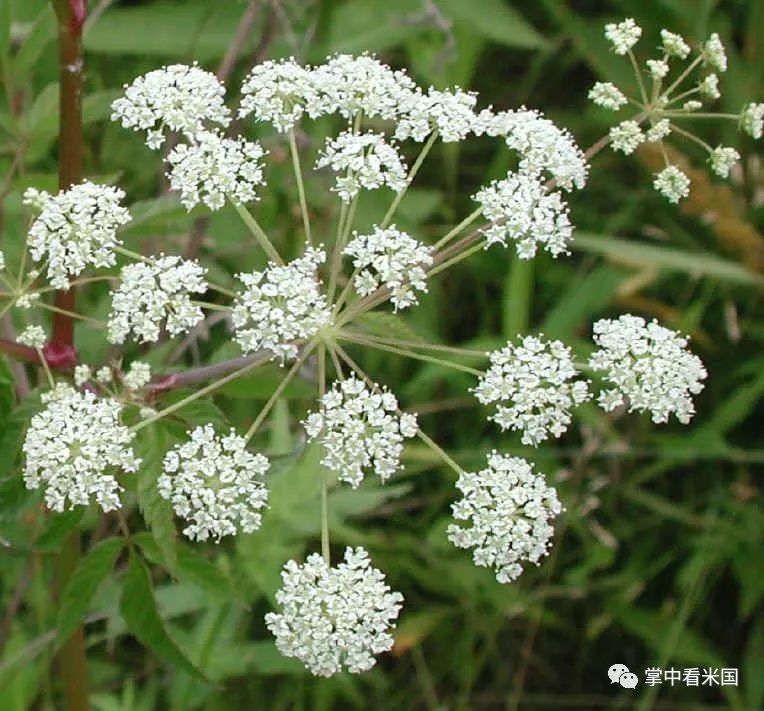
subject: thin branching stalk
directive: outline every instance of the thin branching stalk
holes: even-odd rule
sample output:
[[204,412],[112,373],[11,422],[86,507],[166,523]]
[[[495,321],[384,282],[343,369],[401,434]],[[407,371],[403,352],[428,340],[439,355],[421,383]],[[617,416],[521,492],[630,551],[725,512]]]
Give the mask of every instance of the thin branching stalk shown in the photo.
[[431,134],[421,150],[408,174],[404,189],[397,193],[393,201],[381,222],[380,227],[385,228],[389,225],[399,205],[415,178],[420,168],[438,137],[439,133],[436,128]]
[[310,220],[305,191],[299,154],[296,140],[294,130],[290,128],[289,135],[289,143],[292,162],[294,172],[298,190],[298,194],[306,239],[308,244],[312,245],[312,240]]
[[253,235],[269,257],[269,260],[279,265],[283,265],[283,261],[278,252],[275,248],[265,232],[253,216],[245,206],[238,203],[233,203],[235,208]]

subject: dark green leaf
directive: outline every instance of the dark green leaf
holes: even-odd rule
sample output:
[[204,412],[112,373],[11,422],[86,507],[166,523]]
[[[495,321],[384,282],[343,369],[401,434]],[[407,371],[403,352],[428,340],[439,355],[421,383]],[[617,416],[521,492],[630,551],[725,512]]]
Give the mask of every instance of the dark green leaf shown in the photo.
[[170,636],[163,621],[160,616],[154,595],[148,568],[135,550],[131,550],[128,569],[124,577],[120,605],[120,611],[129,631],[143,644],[150,649],[161,659],[170,665],[177,666],[196,677],[204,680],[204,675],[189,659]]
[[57,619],[58,638],[60,643],[64,643],[75,628],[82,620],[87,611],[99,584],[110,573],[119,554],[124,544],[122,538],[110,538],[102,541],[92,548],[80,562],[68,582],[62,594]]
[[160,497],[156,483],[162,471],[162,461],[169,444],[169,437],[163,423],[155,423],[143,429],[136,441],[135,452],[143,460],[137,474],[137,493],[139,509],[157,545],[162,553],[164,564],[169,571],[174,573],[177,560],[176,546],[177,538],[173,512],[170,503]]

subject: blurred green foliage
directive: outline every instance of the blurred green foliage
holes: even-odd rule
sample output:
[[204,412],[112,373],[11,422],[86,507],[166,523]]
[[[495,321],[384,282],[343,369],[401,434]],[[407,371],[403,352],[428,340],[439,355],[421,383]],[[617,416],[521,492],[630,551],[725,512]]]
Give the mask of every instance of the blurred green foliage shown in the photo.
[[[691,335],[711,374],[693,425],[656,428],[645,418],[623,415],[618,423],[593,407],[584,409],[568,437],[530,452],[477,417],[468,375],[387,355],[359,354],[367,370],[422,414],[422,425],[466,467],[477,466],[490,448],[527,455],[554,481],[566,506],[549,560],[505,587],[444,539],[454,478],[424,447],[408,447],[405,474],[384,487],[368,482],[357,492],[333,486],[330,495],[333,544],[363,544],[407,600],[394,651],[367,675],[317,680],[277,653],[263,624],[286,559],[316,548],[319,531],[317,453],[303,444],[299,426],[312,392],[298,384],[280,401],[260,442],[277,463],[270,482],[271,504],[261,531],[230,544],[190,546],[178,538],[170,511],[154,490],[161,453],[190,425],[212,421],[246,427],[275,386],[276,372],[259,371],[207,403],[197,403],[140,437],[144,468],[126,479],[132,510],[139,506],[151,531],[135,535],[130,552],[104,535],[118,531],[117,520],[94,513],[40,516],[40,496],[24,491],[15,455],[35,398],[16,406],[10,368],[0,361],[0,709],[55,708],[60,679],[48,673],[57,633],[85,613],[94,710],[103,711],[374,708],[730,708],[751,710],[764,707],[764,577],[762,497],[764,350],[761,292],[764,274],[762,157],[753,143],[742,145],[742,169],[728,188],[694,175],[701,187],[680,211],[652,192],[646,167],[606,152],[595,160],[588,188],[570,199],[578,232],[573,258],[522,263],[505,253],[478,254],[443,277],[400,327],[449,343],[491,348],[526,330],[567,339],[583,359],[591,321],[628,310],[657,318]],[[315,62],[330,52],[377,52],[424,84],[459,85],[480,91],[482,105],[540,107],[588,146],[608,129],[607,117],[584,98],[595,79],[631,82],[627,66],[609,52],[601,32],[604,22],[632,15],[645,28],[644,44],[654,46],[662,26],[696,41],[717,30],[729,47],[730,71],[723,77],[723,111],[764,97],[764,5],[756,0],[646,0],[506,2],[502,0],[313,0],[263,1],[231,77],[231,94],[255,59],[288,55]],[[240,0],[91,2],[92,19],[86,30],[86,166],[88,175],[126,188],[136,218],[125,234],[128,248],[182,253],[202,211],[186,214],[174,197],[166,197],[159,159],[144,149],[140,137],[108,122],[109,104],[125,81],[162,63],[197,61],[214,70],[228,49],[247,4]],[[26,186],[55,188],[57,79],[54,18],[44,0],[0,0],[0,67],[5,92],[0,110],[1,244],[10,263],[18,259],[26,225],[19,197]],[[507,169],[506,159],[480,141],[437,148],[400,210],[399,226],[434,237],[470,210],[469,194]],[[642,673],[646,666],[739,666],[741,686],[712,689],[663,688],[613,691],[605,672],[616,661]],[[235,214],[226,208],[205,223],[200,255],[215,282],[230,283],[233,274],[263,263]],[[289,158],[281,141],[262,135],[273,161],[258,217],[288,254],[301,225]],[[160,371],[234,356],[224,325],[215,326],[181,355],[169,343],[147,356]],[[51,555],[75,527],[92,546],[59,605],[48,594]],[[336,219],[324,176],[307,185],[318,231]],[[100,332],[78,324],[77,345],[85,362],[104,362],[110,352]],[[98,317],[108,311],[107,291],[92,287],[81,295],[80,310]],[[370,192],[359,205],[359,227],[383,213],[387,199]],[[319,122],[304,139],[318,146],[330,127]],[[708,141],[741,144],[739,136],[708,135]]]

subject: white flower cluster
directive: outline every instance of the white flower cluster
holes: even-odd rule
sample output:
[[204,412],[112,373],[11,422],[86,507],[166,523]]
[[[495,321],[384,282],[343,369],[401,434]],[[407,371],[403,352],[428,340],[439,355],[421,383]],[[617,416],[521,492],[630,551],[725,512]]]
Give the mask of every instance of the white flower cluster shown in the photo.
[[495,113],[486,108],[477,115],[473,129],[476,135],[502,136],[509,148],[517,152],[519,159],[519,172],[538,178],[542,182],[545,175],[551,176],[558,186],[568,191],[584,188],[588,173],[588,165],[584,155],[569,132],[559,127],[537,111],[523,108],[516,111],[506,111]]
[[286,265],[271,264],[263,271],[239,274],[237,278],[243,283],[244,288],[237,296],[233,305],[231,317],[234,330],[234,338],[246,354],[261,349],[267,349],[283,361],[297,357],[298,348],[294,341],[310,338],[331,321],[331,310],[321,289],[316,273],[318,266],[326,260],[326,254],[322,249],[309,248],[303,255]]
[[227,199],[235,203],[244,204],[257,199],[256,188],[264,183],[262,162],[264,152],[260,144],[240,138],[234,139],[226,138],[218,133],[202,132],[195,135],[193,141],[176,145],[168,156],[170,188],[181,193],[181,202],[189,211],[202,201],[212,210],[221,209]]
[[43,327],[36,325],[31,325],[26,328],[17,336],[17,341],[22,344],[34,348],[39,349],[43,348],[47,341],[47,335]]
[[59,289],[69,289],[70,283],[69,278],[78,276],[87,266],[106,267],[115,264],[114,248],[122,243],[117,237],[117,230],[130,221],[130,213],[119,204],[126,195],[122,190],[109,186],[95,184],[86,181],[56,195],[30,188],[24,192],[24,203],[41,211],[29,229],[27,243],[32,257],[37,263],[44,260],[51,285]]
[[163,473],[158,480],[158,494],[171,503],[178,516],[189,522],[182,532],[191,540],[204,541],[210,539],[218,541],[224,536],[255,532],[261,526],[261,510],[267,506],[268,494],[263,479],[269,468],[269,460],[261,454],[253,454],[246,449],[247,441],[232,431],[226,436],[216,436],[213,426],[208,424],[190,431],[188,441],[177,445],[166,454],[163,463]]
[[400,461],[404,439],[413,437],[417,431],[417,420],[415,415],[407,413],[398,414],[398,402],[394,395],[385,389],[370,390],[362,380],[352,377],[335,384],[321,399],[319,411],[308,415],[304,423],[309,440],[319,439],[323,447],[322,465],[338,475],[339,480],[346,482],[356,489],[367,473],[374,472],[383,482],[402,467]]
[[339,174],[333,189],[344,202],[350,202],[361,189],[372,190],[386,186],[398,193],[406,187],[407,171],[403,160],[394,145],[388,143],[383,135],[375,133],[355,134],[350,131],[346,131],[328,140],[316,163],[317,168],[330,167],[334,172]]
[[692,396],[701,392],[707,373],[700,359],[687,349],[687,339],[653,321],[647,324],[642,317],[626,314],[615,320],[601,319],[593,325],[593,338],[598,348],[589,358],[589,366],[592,370],[604,373],[604,377],[613,387],[600,393],[598,402],[608,412],[628,401],[630,411],[650,412],[655,423],[667,422],[672,412],[682,424],[687,424],[695,413]]
[[299,659],[314,675],[327,677],[344,670],[355,673],[367,671],[376,664],[375,656],[391,649],[394,641],[391,633],[403,603],[403,595],[391,591],[382,572],[372,566],[367,552],[362,547],[354,548],[345,549],[344,561],[331,568],[319,554],[311,554],[302,565],[290,559],[282,570],[282,586],[275,596],[281,611],[265,615],[266,625],[276,639],[276,646],[283,655]]
[[725,48],[718,34],[714,32],[704,44],[702,50],[703,59],[705,64],[720,72],[726,72],[727,68],[727,60]]
[[507,246],[509,240],[514,242],[518,256],[522,259],[532,259],[535,255],[540,245],[554,257],[568,253],[568,245],[572,238],[573,228],[569,219],[567,205],[559,192],[550,192],[538,178],[524,173],[509,173],[505,179],[493,182],[479,191],[473,198],[480,204],[483,214],[491,223],[483,230],[486,237],[486,248],[497,243]]
[[473,391],[478,400],[484,404],[497,403],[496,412],[489,417],[504,430],[509,429],[522,432],[522,444],[535,446],[550,436],[559,437],[566,431],[571,421],[571,410],[590,398],[587,381],[579,380],[570,349],[558,340],[546,341],[542,336],[526,336],[517,346],[509,343],[502,349],[489,353],[491,364]]
[[610,143],[613,150],[622,152],[626,155],[633,153],[639,145],[645,141],[645,136],[637,122],[632,120],[626,120],[611,128],[609,132]]
[[67,385],[61,384],[41,397],[47,406],[32,418],[26,433],[22,449],[25,456],[24,481],[28,489],[44,488],[46,505],[54,511],[63,511],[68,501],[69,506],[88,505],[93,496],[104,512],[122,507],[118,493],[122,490],[114,475],[114,470],[119,469],[128,472],[135,472],[140,464],[130,446],[134,436],[129,429],[120,423],[121,404],[111,399],[99,399],[91,392],[80,393]]
[[107,330],[107,338],[111,343],[122,344],[131,332],[142,342],[153,342],[159,339],[162,326],[173,336],[186,332],[203,318],[203,311],[191,301],[190,294],[206,292],[207,286],[204,277],[206,270],[194,261],[184,260],[177,256],[161,256],[155,260],[128,265],[122,269],[120,286],[113,292]]
[[740,126],[743,131],[755,139],[760,139],[764,131],[764,103],[752,103],[746,105],[741,115]]
[[628,18],[619,23],[610,23],[605,26],[605,34],[608,40],[612,43],[615,53],[619,55],[625,55],[638,41],[642,34],[642,30],[640,26],[636,24],[633,18]]
[[676,166],[672,165],[668,165],[655,176],[653,183],[656,190],[665,197],[670,202],[676,204],[681,199],[685,198],[689,195],[690,187],[690,180],[688,176]]
[[151,71],[137,78],[124,88],[124,95],[112,103],[112,120],[121,122],[124,127],[139,131],[147,131],[147,146],[157,150],[165,141],[165,128],[191,139],[210,124],[226,127],[230,121],[230,113],[224,102],[225,88],[214,75],[201,69],[195,64],[191,66],[176,64]]
[[588,97],[595,104],[613,111],[616,111],[629,102],[626,96],[613,84],[609,82],[597,82],[589,92]]
[[460,475],[456,485],[463,497],[452,506],[453,516],[458,521],[469,522],[469,527],[451,523],[447,531],[450,541],[459,548],[473,548],[473,561],[477,566],[494,568],[497,580],[501,583],[513,582],[523,571],[522,563],[528,561],[537,564],[548,551],[553,531],[550,521],[561,512],[561,506],[554,488],[548,486],[543,475],[534,473],[532,465],[524,459],[500,454],[495,451],[488,456],[486,468],[476,473],[465,472]]
[[426,93],[418,91],[409,95],[408,106],[397,121],[395,132],[396,139],[403,140],[410,138],[418,142],[423,142],[435,129],[443,143],[462,141],[472,132],[475,122],[475,108],[478,97],[473,93],[458,90],[442,91],[430,87]]
[[319,88],[314,81],[311,70],[298,64],[293,58],[275,61],[269,60],[255,65],[242,85],[242,98],[239,110],[239,117],[244,118],[252,113],[257,121],[271,123],[278,132],[283,133],[291,130],[306,110],[317,116]]
[[[691,51],[690,45],[679,35],[664,29],[661,31],[662,55],[659,59],[648,59],[645,63],[645,73],[652,82],[652,90],[641,89],[641,101],[630,101],[642,107],[641,113],[618,124],[609,130],[610,147],[627,155],[632,153],[643,143],[661,143],[670,136],[676,134],[685,136],[706,147],[711,168],[716,175],[726,179],[740,156],[734,148],[723,146],[710,148],[690,130],[678,127],[680,121],[703,107],[703,101],[714,101],[722,97],[717,73],[710,73],[693,80],[694,69],[703,65],[721,73],[727,70],[726,52],[718,34],[714,33],[700,46],[698,58],[689,61],[685,69],[675,81],[663,83],[671,69],[670,60],[688,61]],[[676,203],[689,195],[690,179],[679,167],[667,163],[665,168],[654,176],[653,187],[670,202]],[[641,30],[630,17],[619,24],[606,25],[605,35],[614,45],[617,54],[629,53],[641,34]],[[597,82],[588,95],[594,103],[608,109],[617,110],[631,100],[614,84]],[[739,128],[757,138],[761,137],[764,127],[764,105],[748,104],[739,115]],[[727,114],[706,113],[709,118],[717,116],[721,119],[736,118]],[[640,76],[639,83],[643,88],[645,83]],[[663,156],[668,154],[661,144]],[[687,88],[689,82],[694,82],[694,86]],[[635,70],[640,71],[635,63]]]
[[369,118],[396,119],[409,104],[409,99],[416,86],[404,71],[392,69],[367,53],[357,56],[338,54],[327,59],[325,63],[315,67],[312,71],[313,82],[320,92],[317,109],[308,112],[312,115],[321,115],[338,113],[345,118],[352,119],[360,113]]
[[391,291],[391,301],[396,311],[418,303],[415,290],[427,292],[426,271],[434,262],[429,248],[406,233],[397,229],[394,224],[387,228],[374,227],[374,231],[367,235],[355,235],[343,252],[352,257],[354,266],[358,272],[354,280],[355,289],[362,296],[366,296],[383,286]]
[[129,370],[124,375],[123,380],[128,389],[133,390],[139,390],[148,384],[151,379],[151,368],[148,363],[140,361],[133,361],[130,366]]

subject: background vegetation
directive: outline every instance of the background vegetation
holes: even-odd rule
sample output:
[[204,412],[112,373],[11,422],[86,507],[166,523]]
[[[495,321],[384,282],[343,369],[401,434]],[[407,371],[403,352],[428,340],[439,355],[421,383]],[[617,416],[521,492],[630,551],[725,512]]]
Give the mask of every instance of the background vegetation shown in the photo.
[[[549,560],[506,587],[445,540],[454,476],[424,449],[408,447],[405,474],[388,485],[332,490],[333,542],[364,544],[407,601],[394,652],[367,675],[317,680],[277,653],[263,624],[284,559],[316,549],[319,524],[314,452],[303,452],[299,424],[313,388],[298,383],[279,404],[265,444],[278,460],[269,512],[261,532],[227,544],[190,547],[175,537],[171,519],[144,486],[163,449],[190,424],[225,419],[244,428],[277,382],[275,369],[252,376],[141,439],[146,466],[132,487],[154,530],[135,537],[150,569],[158,611],[177,647],[163,638],[150,653],[125,628],[135,619],[119,600],[124,585],[142,595],[150,580],[122,555],[85,610],[92,707],[101,711],[327,708],[762,708],[764,704],[764,572],[761,476],[764,361],[761,289],[764,279],[762,148],[733,135],[708,135],[708,141],[741,146],[742,169],[724,186],[707,176],[699,155],[687,150],[694,183],[691,198],[676,210],[650,188],[650,152],[632,160],[606,152],[596,159],[587,189],[570,197],[577,231],[572,258],[519,263],[507,252],[480,253],[447,273],[400,327],[451,343],[491,348],[526,330],[566,339],[583,354],[592,320],[630,310],[688,333],[711,373],[693,425],[654,427],[645,417],[611,417],[586,407],[567,438],[529,451],[487,424],[466,392],[471,377],[390,356],[365,358],[364,365],[422,416],[422,425],[466,467],[478,466],[490,448],[526,455],[553,479],[566,506]],[[86,173],[95,180],[117,182],[127,190],[136,219],[124,235],[130,249],[198,254],[218,283],[263,262],[233,211],[186,213],[165,190],[159,158],[143,148],[140,137],[108,122],[109,105],[124,82],[163,63],[194,61],[228,73],[232,94],[253,61],[290,55],[316,62],[330,52],[376,52],[395,66],[407,66],[421,84],[459,85],[480,91],[482,105],[540,107],[588,146],[608,129],[608,116],[585,101],[595,79],[630,83],[627,64],[610,53],[601,32],[604,22],[632,15],[645,29],[643,45],[656,47],[661,26],[697,41],[717,30],[728,45],[731,69],[723,78],[723,112],[764,97],[764,4],[756,0],[645,0],[504,2],[500,0],[273,0],[92,2],[86,34]],[[4,711],[57,708],[62,679],[50,667],[64,613],[50,592],[51,562],[66,533],[78,528],[90,547],[117,529],[117,520],[92,510],[50,518],[42,513],[39,493],[24,491],[15,452],[36,398],[17,404],[11,367],[0,361],[0,707]],[[56,189],[57,63],[54,14],[44,0],[0,1],[0,62],[4,91],[0,112],[2,250],[13,259],[26,232],[19,196],[26,186]],[[437,148],[400,212],[399,224],[420,235],[438,235],[470,210],[469,194],[506,170],[505,157],[480,140]],[[610,686],[605,670],[618,661],[643,674],[645,667],[740,667],[740,688],[641,687],[635,692]],[[301,223],[288,156],[281,141],[264,137],[275,163],[257,217],[288,251]],[[234,355],[224,324],[216,323],[193,339],[163,345],[146,356],[161,373],[186,364],[212,362]],[[111,356],[100,331],[78,324],[75,341],[84,362],[100,364]],[[334,218],[322,177],[307,187],[319,225]],[[83,293],[78,309],[102,319],[108,311],[107,294],[95,288]],[[360,203],[360,223],[370,223],[387,203],[371,194]],[[326,129],[319,125],[303,139],[318,143]],[[118,553],[101,547],[105,567]],[[242,43],[230,50],[243,21]]]

